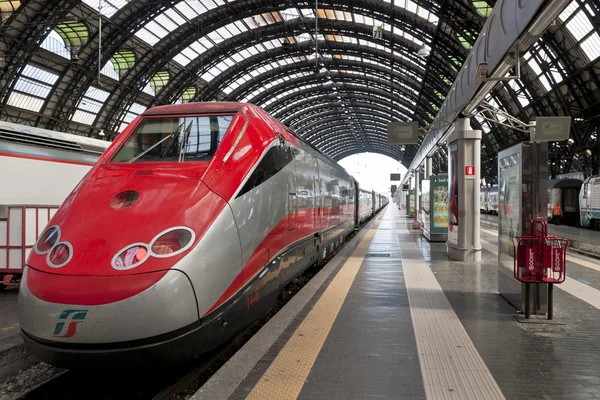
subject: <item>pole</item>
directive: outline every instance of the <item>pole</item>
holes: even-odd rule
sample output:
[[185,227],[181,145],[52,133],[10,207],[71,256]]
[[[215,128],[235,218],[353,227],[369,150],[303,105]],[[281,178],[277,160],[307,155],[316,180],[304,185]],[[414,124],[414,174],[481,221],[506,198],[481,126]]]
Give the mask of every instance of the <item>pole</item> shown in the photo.
[[549,283],[548,286],[548,320],[552,320],[553,318],[553,283]]
[[101,71],[102,67],[101,63],[102,55],[102,0],[99,0],[98,17],[98,22],[99,30],[98,34],[99,38],[98,55],[98,85],[102,87],[101,80]]
[[525,284],[525,302],[526,300],[525,307],[525,318],[528,319],[530,318],[530,284],[531,283],[527,282]]

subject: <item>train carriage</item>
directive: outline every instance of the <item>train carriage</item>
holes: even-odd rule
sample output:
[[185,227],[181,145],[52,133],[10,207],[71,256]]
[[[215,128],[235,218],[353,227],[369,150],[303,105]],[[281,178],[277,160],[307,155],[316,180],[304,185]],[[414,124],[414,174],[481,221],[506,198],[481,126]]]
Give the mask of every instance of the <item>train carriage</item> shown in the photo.
[[150,109],[134,120],[103,155],[84,180],[69,195],[35,245],[29,257],[19,296],[20,321],[27,348],[41,359],[63,367],[122,365],[166,365],[187,360],[213,348],[265,313],[273,305],[281,288],[305,269],[327,257],[356,228],[355,199],[360,190],[351,175],[255,105],[235,103],[192,103]]

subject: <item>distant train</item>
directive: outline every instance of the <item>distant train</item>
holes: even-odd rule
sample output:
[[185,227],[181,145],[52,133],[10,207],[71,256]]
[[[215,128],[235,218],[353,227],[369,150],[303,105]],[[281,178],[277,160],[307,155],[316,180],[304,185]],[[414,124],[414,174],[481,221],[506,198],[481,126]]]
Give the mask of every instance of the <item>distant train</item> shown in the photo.
[[579,195],[579,200],[580,222],[582,226],[596,229],[600,229],[600,176],[596,175],[596,176],[589,177],[582,183]]
[[67,368],[84,367],[164,366],[193,359],[220,344],[265,314],[275,303],[280,291],[307,268],[324,260],[365,220],[387,205],[388,199],[371,191],[361,190],[356,180],[341,167],[261,109],[251,104],[215,102],[165,106],[148,109],[125,129],[63,203],[41,235],[29,257],[19,292],[19,317],[26,348],[43,361]]
[[480,211],[483,213],[487,213],[491,214],[498,215],[498,187],[499,186],[495,185],[490,187],[484,187],[480,189]]
[[580,222],[580,213],[579,208],[580,206],[579,195],[582,185],[582,181],[578,179],[566,179],[549,179],[547,184],[548,196],[547,216],[549,221],[553,221],[553,213],[555,205],[560,205],[562,212],[562,223],[566,225],[577,226]]
[[23,271],[25,261],[32,249],[36,240],[48,222],[54,215],[60,205],[77,184],[96,162],[111,142],[0,121],[0,291],[4,290],[7,286],[17,284]]

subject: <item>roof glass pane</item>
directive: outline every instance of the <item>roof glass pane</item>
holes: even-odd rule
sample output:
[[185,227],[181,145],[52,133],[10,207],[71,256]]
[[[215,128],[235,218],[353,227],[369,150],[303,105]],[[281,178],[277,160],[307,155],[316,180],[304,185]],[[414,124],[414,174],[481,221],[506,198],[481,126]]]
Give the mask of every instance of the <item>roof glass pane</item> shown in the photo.
[[76,122],[87,125],[93,125],[97,116],[97,114],[84,111],[77,109],[74,113],[71,120],[75,122]]
[[40,45],[40,47],[62,57],[66,59],[71,59],[71,52],[67,48],[63,39],[56,31],[52,30],[45,39]]
[[593,61],[600,56],[600,36],[595,32],[591,35],[580,44],[582,49],[588,57],[590,61]]
[[578,5],[577,0],[573,0],[564,10],[559,16],[559,19],[564,22],[566,20],[577,10],[579,6]]
[[72,117],[73,121],[88,125],[93,125],[99,112],[102,108],[103,105],[109,96],[109,92],[90,86],[79,102],[76,110]]
[[41,110],[45,100],[49,95],[54,84],[59,76],[39,68],[27,64],[23,69],[20,76],[15,83],[13,91],[7,101],[9,105],[37,112]]
[[124,115],[121,121],[121,126],[120,124],[119,132],[121,132],[125,129],[127,125],[133,121],[139,114],[143,113],[146,109],[146,107],[138,103],[134,102],[130,107],[129,109]]
[[9,96],[7,103],[8,105],[36,112],[40,111],[44,103],[44,100],[39,98],[23,94],[13,90]]
[[567,28],[572,34],[577,41],[581,40],[585,36],[594,28],[583,11],[580,11],[576,13],[566,25]]
[[83,4],[84,3],[91,7],[96,11],[101,10],[102,15],[108,18],[110,18],[130,1],[126,0],[83,0]]
[[485,0],[473,0],[472,3],[476,10],[478,14],[484,17],[488,17],[491,14],[492,8]]
[[551,90],[552,88],[552,86],[546,76],[542,75],[538,77],[539,80],[547,91]]
[[112,61],[110,59],[104,66],[101,70],[101,74],[102,74],[113,79],[118,81],[120,79],[119,74],[119,73],[114,66]]

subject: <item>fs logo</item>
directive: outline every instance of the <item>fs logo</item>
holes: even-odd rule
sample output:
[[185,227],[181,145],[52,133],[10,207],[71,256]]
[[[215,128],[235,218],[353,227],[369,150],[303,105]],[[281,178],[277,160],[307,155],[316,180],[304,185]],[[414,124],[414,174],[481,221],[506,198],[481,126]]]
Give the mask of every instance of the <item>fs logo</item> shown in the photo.
[[[77,324],[81,323],[85,318],[87,314],[88,310],[67,309],[62,312],[59,317],[54,332],[53,336],[56,337],[69,338],[74,336],[76,332]],[[62,334],[65,329],[65,325],[67,326],[66,331]]]

